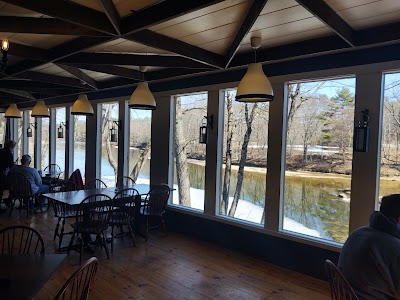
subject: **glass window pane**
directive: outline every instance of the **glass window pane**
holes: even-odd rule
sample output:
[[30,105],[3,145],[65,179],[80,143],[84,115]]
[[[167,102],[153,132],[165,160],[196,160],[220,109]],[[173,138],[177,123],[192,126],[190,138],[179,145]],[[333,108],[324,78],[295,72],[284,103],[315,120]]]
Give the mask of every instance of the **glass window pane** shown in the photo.
[[[63,108],[57,108],[56,111],[56,123],[57,127],[56,140],[55,163],[60,166],[61,170],[64,171],[65,169],[65,147],[66,129],[64,125],[66,121],[66,111],[65,107],[61,107]],[[63,133],[60,136],[59,135],[59,131]],[[60,175],[64,177],[65,174]]]
[[288,85],[288,100],[286,150],[286,164],[284,194],[284,210],[283,229],[302,234],[343,243],[348,236],[349,224],[350,198],[352,163],[352,152],[355,88],[355,78],[348,78],[326,81],[293,83]]
[[42,134],[41,153],[41,163],[42,169],[43,169],[50,164],[49,159],[49,131],[50,119],[48,118],[42,118]]
[[395,194],[399,193],[399,182],[400,171],[399,167],[400,155],[400,122],[399,118],[400,114],[400,73],[384,74],[384,98],[382,127],[381,156],[380,174],[379,201],[384,195]]
[[175,97],[175,111],[174,134],[173,138],[174,152],[173,174],[174,186],[177,190],[173,195],[172,204],[184,206],[200,210],[204,210],[205,169],[206,151],[206,145],[199,143],[199,130],[203,123],[203,117],[207,115],[207,105],[208,97],[207,93],[194,94],[178,96]]
[[6,114],[2,113],[0,115],[0,139],[1,149],[4,146],[5,140],[4,141],[5,137],[6,121],[5,115]]
[[20,162],[20,160],[23,154],[22,152],[23,146],[23,118],[19,119],[18,120],[18,134],[17,147],[19,147],[15,150],[17,150],[17,164],[21,163]]
[[130,121],[129,160],[128,176],[134,179],[138,183],[150,184],[150,171],[151,149],[151,129],[152,113],[148,110],[144,110],[130,109]]
[[223,159],[221,173],[221,189],[219,207],[219,214],[225,216],[250,222],[260,224],[264,223],[264,214],[266,183],[266,165],[268,138],[269,103],[250,103],[246,104],[235,101],[236,90],[225,90],[223,118],[224,119],[223,142]]
[[31,117],[31,111],[29,111],[29,121],[28,128],[30,128],[32,133],[32,137],[29,137],[27,136],[27,132],[23,133],[26,137],[28,142],[28,153],[31,157],[32,158],[30,166],[32,167],[35,166],[35,158],[34,153],[35,153],[34,149],[36,136],[36,129],[32,126],[36,126],[35,119],[34,117]]
[[74,151],[73,168],[74,170],[79,169],[81,173],[83,178],[85,177],[85,167],[86,133],[86,116],[75,116],[72,116],[74,119]]
[[[102,104],[101,134],[102,135],[101,168],[101,179],[105,182],[108,187],[116,185],[116,179],[118,168],[118,146],[117,142],[118,138],[118,127],[111,121],[115,120],[115,121],[119,119],[119,107],[118,103],[108,103],[106,104]],[[116,141],[111,141],[111,134],[116,135]],[[114,132],[111,132],[110,129],[114,129]]]

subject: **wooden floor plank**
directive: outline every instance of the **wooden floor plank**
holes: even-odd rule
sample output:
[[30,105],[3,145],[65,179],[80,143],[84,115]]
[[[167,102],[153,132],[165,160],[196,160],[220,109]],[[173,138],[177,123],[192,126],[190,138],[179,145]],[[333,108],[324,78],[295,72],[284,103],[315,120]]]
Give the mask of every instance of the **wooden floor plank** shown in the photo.
[[[147,244],[141,237],[136,237],[137,246],[133,247],[131,239],[116,239],[114,251],[107,260],[104,250],[96,250],[95,253],[99,260],[99,269],[91,289],[90,299],[108,300],[115,299],[144,299],[148,300],[171,299],[198,299],[202,300],[211,299],[276,299],[280,300],[315,299],[321,300],[329,299],[329,287],[327,283],[268,263],[253,257],[184,235],[171,233],[167,238],[156,232],[152,232]],[[44,239],[47,253],[57,253],[58,240],[52,241],[56,222],[52,212],[40,213],[32,215],[27,219],[24,212],[14,211],[12,217],[8,218],[6,214],[0,214],[0,228],[10,225],[21,224],[31,226],[40,232]],[[36,296],[35,300],[45,300],[52,299],[73,271],[78,268],[79,254],[71,252],[67,260],[59,270],[47,283]],[[63,246],[68,244],[70,236],[65,236]],[[84,259],[88,259],[91,255],[85,254]],[[70,230],[70,225],[66,223],[66,229]]]

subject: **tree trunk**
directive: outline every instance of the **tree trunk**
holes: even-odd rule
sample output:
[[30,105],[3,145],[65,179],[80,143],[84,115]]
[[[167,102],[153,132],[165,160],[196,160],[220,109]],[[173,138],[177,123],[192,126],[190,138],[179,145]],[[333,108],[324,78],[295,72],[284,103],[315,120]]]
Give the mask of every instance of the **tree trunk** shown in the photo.
[[179,199],[180,205],[189,206],[191,205],[190,196],[190,184],[187,159],[186,150],[187,144],[184,137],[183,128],[183,124],[181,104],[181,98],[176,96],[176,109],[175,132],[175,140],[174,138],[175,146],[176,172],[177,173],[178,187]]
[[247,128],[244,137],[242,146],[238,172],[237,178],[237,182],[235,191],[232,204],[229,212],[229,216],[234,217],[238,203],[242,187],[244,176],[244,168],[247,157],[247,150],[251,135],[252,131],[252,123],[255,117],[257,108],[257,103],[255,103],[252,109],[251,113],[249,118],[247,103],[245,106],[245,112],[246,124]]
[[130,177],[136,182],[137,179],[140,172],[144,166],[150,153],[151,149],[151,142],[148,142],[145,147],[141,153],[137,162],[132,170],[130,174]]
[[226,126],[226,136],[227,134],[226,146],[225,159],[226,157],[223,183],[222,198],[220,204],[220,212],[222,215],[226,215],[228,210],[229,197],[230,185],[231,172],[232,162],[232,147],[233,129],[234,125],[233,122],[233,118],[232,101],[233,95],[229,93],[226,100],[227,115]]

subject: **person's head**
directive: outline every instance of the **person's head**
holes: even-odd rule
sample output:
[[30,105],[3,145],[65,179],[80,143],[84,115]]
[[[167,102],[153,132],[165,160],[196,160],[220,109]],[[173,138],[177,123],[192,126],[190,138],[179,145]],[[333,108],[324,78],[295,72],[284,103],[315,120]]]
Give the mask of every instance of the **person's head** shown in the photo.
[[21,165],[28,166],[29,166],[30,162],[31,164],[31,160],[32,160],[30,155],[26,154],[22,156],[21,161]]
[[381,201],[380,210],[380,212],[384,214],[386,217],[394,219],[399,223],[400,223],[400,194],[391,194],[393,195],[388,195],[383,197]]
[[5,148],[10,148],[8,149],[13,150],[15,148],[16,144],[16,142],[12,140],[7,140],[5,143]]

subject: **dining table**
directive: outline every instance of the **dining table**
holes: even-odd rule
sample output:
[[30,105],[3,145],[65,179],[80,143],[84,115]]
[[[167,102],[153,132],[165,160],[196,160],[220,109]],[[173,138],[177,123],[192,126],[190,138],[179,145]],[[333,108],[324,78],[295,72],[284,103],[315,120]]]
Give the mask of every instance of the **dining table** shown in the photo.
[[24,300],[29,299],[33,299],[40,290],[63,263],[67,256],[66,254],[34,254],[12,255],[4,254],[6,255],[0,255],[0,299]]

